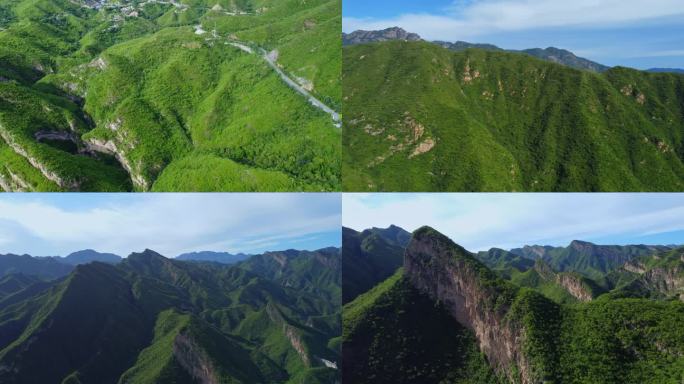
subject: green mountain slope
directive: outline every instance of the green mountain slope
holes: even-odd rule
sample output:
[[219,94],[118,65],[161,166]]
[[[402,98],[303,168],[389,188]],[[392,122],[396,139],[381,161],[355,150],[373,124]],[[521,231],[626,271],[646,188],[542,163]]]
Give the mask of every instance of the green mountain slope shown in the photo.
[[606,278],[607,283],[614,289],[609,295],[613,297],[630,297],[663,299],[678,298],[684,302],[684,248],[680,247],[671,250],[650,255],[638,257],[626,263],[619,269],[610,274]]
[[311,103],[308,97],[316,97],[329,107],[340,110],[340,57],[331,41],[339,40],[340,1],[190,1],[175,3],[104,2],[95,5],[84,2],[26,0],[2,5],[10,17],[0,35],[0,187],[5,190],[182,191],[229,191],[338,190],[340,181],[340,133],[330,115]]
[[[94,263],[79,266],[65,279],[10,303],[6,301],[31,287],[0,300],[0,381],[6,383],[62,382],[67,383],[182,383],[198,382],[245,383],[299,383],[302,376],[317,380],[334,379],[340,375],[333,366],[339,359],[339,351],[332,340],[340,335],[340,305],[317,293],[291,288],[284,282],[272,281],[237,267],[217,264],[174,261],[148,250],[130,256],[117,265]],[[304,269],[291,279],[306,276],[310,271]],[[55,362],[44,369],[45,361]]]
[[344,47],[343,91],[346,101],[344,106],[343,167],[345,190],[357,191],[676,191],[684,187],[684,175],[682,138],[684,77],[673,74],[653,74],[622,68],[613,68],[601,74],[577,70],[523,55],[474,49],[453,52],[430,43],[393,41]]
[[374,228],[358,232],[345,227],[342,234],[343,243],[342,272],[344,276],[342,291],[343,303],[347,303],[395,273],[398,268],[403,264],[403,257],[404,249],[410,239],[410,234],[399,227],[392,226],[386,229]]
[[638,257],[651,255],[670,250],[668,246],[629,245],[625,246],[599,245],[588,242],[575,240],[566,247],[554,247],[528,246],[511,250],[513,254],[533,260],[540,259],[546,262],[556,271],[563,271],[576,272],[591,278],[600,279],[606,274],[621,267],[627,262]]
[[[343,350],[352,375],[359,371],[382,378],[399,371],[406,373],[387,382],[410,383],[409,375],[423,375],[425,383],[462,382],[484,378],[486,382],[545,383],[677,383],[684,379],[684,303],[676,300],[658,300],[635,298],[617,298],[609,294],[587,302],[570,302],[559,304],[539,293],[499,277],[467,251],[428,226],[415,231],[406,251],[404,269],[344,307]],[[450,380],[444,378],[445,367],[440,357],[456,353],[448,360],[455,376]],[[441,343],[452,332],[464,332],[460,342]],[[539,263],[530,270],[541,276],[553,271],[544,269]],[[441,319],[445,323],[419,328],[429,319]],[[423,355],[435,356],[433,365],[420,360]],[[682,255],[674,252],[672,258],[662,258],[669,265]],[[360,376],[350,382],[376,382]],[[405,350],[404,340],[411,340],[409,352]],[[422,297],[423,304],[416,304],[416,297]],[[406,354],[413,358],[401,360]],[[478,351],[485,356],[476,358]],[[425,348],[425,352],[413,354]]]
[[483,383],[491,384],[499,382],[479,351],[474,335],[451,317],[444,307],[431,301],[429,297],[422,294],[411,285],[400,270],[393,276],[344,307],[343,382],[356,383]]

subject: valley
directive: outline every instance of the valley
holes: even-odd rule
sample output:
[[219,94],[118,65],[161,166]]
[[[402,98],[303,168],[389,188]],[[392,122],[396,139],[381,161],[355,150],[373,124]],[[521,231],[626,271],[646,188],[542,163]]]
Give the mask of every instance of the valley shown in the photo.
[[339,81],[340,58],[339,53],[339,1],[298,1],[245,0],[208,2],[202,1],[106,1],[10,2],[0,3],[4,15],[0,43],[0,160],[0,186],[5,190],[51,191],[326,191],[339,189],[339,111],[341,100]]
[[[3,276],[0,281],[0,381],[7,383],[53,382],[58,383],[327,383],[339,382],[341,309],[340,298],[341,283],[340,252],[339,248],[327,248],[317,251],[284,251],[252,256],[230,265],[209,261],[183,261],[167,258],[149,249],[118,260],[94,252],[79,252],[67,258],[79,264],[48,276],[43,272],[51,266],[31,270],[25,269],[26,260],[0,255]],[[66,264],[53,258],[39,258],[39,262]],[[46,357],[54,364],[44,365]],[[91,261],[104,258],[110,262]]]

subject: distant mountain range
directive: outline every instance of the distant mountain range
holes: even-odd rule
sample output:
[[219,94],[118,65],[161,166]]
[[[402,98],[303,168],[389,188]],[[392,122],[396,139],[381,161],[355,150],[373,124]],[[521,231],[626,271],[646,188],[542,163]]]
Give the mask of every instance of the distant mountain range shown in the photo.
[[91,249],[83,250],[72,253],[60,260],[69,264],[78,265],[96,261],[108,263],[117,263],[121,261],[121,256],[109,253],[101,253]]
[[300,383],[323,384],[339,382],[339,336],[341,332],[341,286],[340,249],[327,248],[319,251],[298,251],[272,252],[255,256],[237,265],[192,262],[166,258],[151,250],[131,254],[116,264],[97,262],[71,266],[51,258],[32,258],[28,256],[0,256],[2,265],[30,263],[47,264],[73,268],[60,278],[44,281],[45,273],[37,275],[13,273],[0,278],[0,382],[9,384],[32,383],[244,383]]
[[[660,383],[680,381],[684,360],[684,247],[604,246],[574,240],[568,247],[525,247],[509,251],[498,249],[473,254],[432,228],[422,227],[414,232],[403,253],[403,263],[392,275],[346,304],[343,311],[343,382],[362,384],[401,384],[455,382],[472,384],[553,383]],[[385,253],[371,250],[364,256],[378,262],[385,259]],[[358,237],[359,232],[345,231],[344,244]],[[562,272],[553,269],[546,260],[566,269]],[[595,280],[583,274],[597,275],[599,270],[607,271]]]
[[17,273],[33,276],[45,280],[49,280],[64,276],[71,272],[75,266],[97,261],[107,263],[115,264],[121,261],[121,257],[117,255],[109,253],[102,253],[89,249],[72,253],[65,257],[35,257],[28,255],[16,255],[10,254],[4,255],[0,255],[0,277],[10,274]]
[[[472,48],[496,51],[503,51],[515,53],[523,53],[544,60],[564,65],[573,68],[598,72],[603,72],[611,68],[584,58],[578,57],[570,51],[553,47],[544,48],[536,48],[521,50],[506,50],[491,44],[480,44],[461,41],[452,42],[438,41],[432,42],[444,48],[454,51],[461,51]],[[410,33],[399,27],[394,27],[376,31],[369,31],[359,30],[348,34],[342,33],[343,45],[351,45],[394,40],[411,41],[419,41],[423,40],[418,34]],[[646,71],[648,72],[661,72],[684,73],[684,70],[680,69],[653,68]]]
[[684,74],[684,69],[670,68],[652,68],[647,70],[647,72],[658,73],[675,73]]
[[197,252],[185,253],[181,254],[176,257],[177,260],[196,261],[208,261],[217,262],[225,264],[232,264],[237,262],[242,261],[250,257],[251,255],[242,253],[234,254],[226,252],[201,251]]

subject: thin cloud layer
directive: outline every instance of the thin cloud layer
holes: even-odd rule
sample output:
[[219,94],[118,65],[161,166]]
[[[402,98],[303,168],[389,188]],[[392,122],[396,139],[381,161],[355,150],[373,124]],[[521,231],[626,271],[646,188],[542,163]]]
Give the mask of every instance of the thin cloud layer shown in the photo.
[[661,19],[684,15],[684,3],[678,0],[654,0],[646,2],[641,0],[576,0],[572,1],[560,0],[481,0],[479,1],[456,1],[441,14],[417,13],[408,13],[386,19],[347,17],[343,19],[344,30],[348,32],[358,29],[380,29],[398,25],[408,30],[421,33],[425,38],[451,40],[499,32],[549,28],[586,27],[594,27],[603,28],[655,21]]
[[577,239],[607,243],[632,243],[656,234],[671,233],[684,230],[684,198],[677,194],[384,194],[378,195],[356,194],[344,194],[343,199],[343,225],[359,230],[371,227],[386,227],[393,223],[411,231],[423,225],[430,225],[446,234],[458,243],[473,251],[498,247],[507,249],[528,244],[566,245],[571,241]]
[[27,253],[35,255],[64,255],[75,250],[90,248],[124,255],[147,248],[154,249],[168,256],[190,251],[209,250],[237,252],[251,252],[280,249],[297,243],[303,248],[340,244],[334,240],[341,221],[339,194],[281,194],[169,194],[92,195],[79,204],[80,196],[52,194],[0,197],[0,253]]
[[419,7],[413,5],[409,8],[404,4],[386,0],[380,0],[385,7],[364,7],[361,0],[349,0],[346,4],[342,30],[349,32],[356,30],[376,30],[397,26],[419,34],[425,39],[451,41],[463,40],[476,43],[491,43],[507,49],[545,48],[551,46],[570,50],[581,56],[611,66],[619,65],[644,69],[655,67],[682,67],[683,54],[680,49],[684,41],[684,2],[679,0],[572,0],[458,0],[445,7],[442,0],[427,0],[421,5],[425,11],[416,11]]

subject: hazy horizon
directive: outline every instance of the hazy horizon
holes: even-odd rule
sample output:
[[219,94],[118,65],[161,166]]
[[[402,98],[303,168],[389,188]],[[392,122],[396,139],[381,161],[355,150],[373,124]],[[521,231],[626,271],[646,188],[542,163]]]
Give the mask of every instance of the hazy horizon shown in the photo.
[[207,251],[256,254],[268,251],[292,249],[311,250],[341,245],[341,207],[340,194],[261,193],[257,194],[226,193],[202,194],[47,194],[21,194],[0,196],[0,254],[26,254],[44,256],[65,256],[78,250],[91,249],[124,257],[134,252],[151,249],[167,257],[175,257],[181,254],[196,251]]
[[343,194],[343,225],[358,231],[372,227],[385,228],[393,224],[411,232],[425,224],[433,227],[470,251],[484,251],[493,248],[511,249],[529,245],[568,246],[574,239],[604,245],[682,245],[684,237],[684,225],[679,218],[684,214],[684,197],[677,194],[634,194],[630,193],[608,194],[576,193],[560,194],[489,194],[388,193],[379,195],[369,194]]

